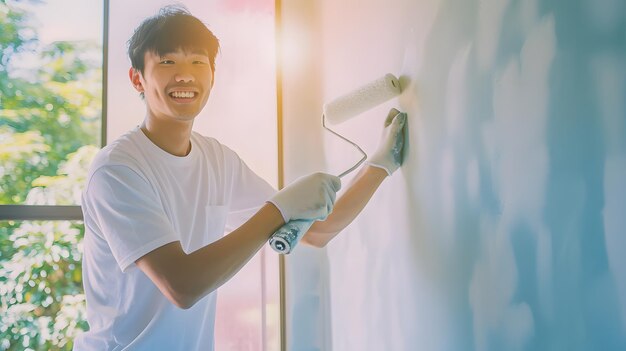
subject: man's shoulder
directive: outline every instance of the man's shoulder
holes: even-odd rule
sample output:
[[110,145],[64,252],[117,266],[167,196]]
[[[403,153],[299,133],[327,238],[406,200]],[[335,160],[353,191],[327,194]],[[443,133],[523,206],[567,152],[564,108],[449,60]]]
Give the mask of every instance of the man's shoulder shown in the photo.
[[136,168],[142,163],[141,159],[144,157],[137,139],[137,129],[130,131],[116,139],[101,149],[95,157],[91,167],[94,171],[104,166],[127,166],[131,168]]

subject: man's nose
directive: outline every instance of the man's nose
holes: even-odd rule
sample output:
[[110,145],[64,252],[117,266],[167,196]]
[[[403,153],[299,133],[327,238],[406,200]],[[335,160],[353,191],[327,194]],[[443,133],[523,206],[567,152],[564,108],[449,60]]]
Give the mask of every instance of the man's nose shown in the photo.
[[175,80],[178,82],[185,82],[183,83],[193,82],[194,80],[194,78],[192,74],[187,70],[182,70],[178,71],[175,77]]

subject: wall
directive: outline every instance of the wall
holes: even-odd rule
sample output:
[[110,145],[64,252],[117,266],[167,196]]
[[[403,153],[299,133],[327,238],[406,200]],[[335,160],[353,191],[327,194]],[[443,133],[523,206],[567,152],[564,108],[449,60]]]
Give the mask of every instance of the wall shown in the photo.
[[[338,126],[337,130],[354,139],[368,152],[374,152],[387,109],[396,106],[408,113],[406,159],[403,168],[386,181],[358,219],[327,248],[329,271],[319,279],[329,286],[333,350],[626,350],[626,121],[626,2],[617,0],[518,0],[349,0],[339,1],[323,0],[320,5],[318,34],[322,49],[312,55],[321,61],[322,93],[316,112],[321,112],[320,104],[389,72],[402,76],[404,92],[398,99]],[[324,161],[316,163],[337,174],[358,158],[351,148],[327,134],[318,145],[300,146],[301,155],[313,154],[307,149],[324,148]]]

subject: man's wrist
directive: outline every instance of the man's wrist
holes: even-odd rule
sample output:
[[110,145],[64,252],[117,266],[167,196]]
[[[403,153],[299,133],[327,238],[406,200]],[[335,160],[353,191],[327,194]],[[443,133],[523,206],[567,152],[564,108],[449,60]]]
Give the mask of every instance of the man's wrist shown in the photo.
[[282,213],[279,207],[271,201],[266,201],[266,203],[262,206],[261,210],[271,213],[271,217],[279,219],[275,222],[277,223],[281,221],[280,226],[284,225],[286,222]]
[[271,199],[266,201],[265,206],[272,208],[272,209],[278,213],[283,221],[283,224],[287,223],[289,220],[285,213],[284,214],[282,209]]

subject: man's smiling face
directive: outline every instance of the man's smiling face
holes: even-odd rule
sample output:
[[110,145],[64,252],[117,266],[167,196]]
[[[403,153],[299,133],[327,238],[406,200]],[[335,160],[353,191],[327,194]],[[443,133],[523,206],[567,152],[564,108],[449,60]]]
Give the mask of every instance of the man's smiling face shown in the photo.
[[145,53],[144,58],[145,65],[143,74],[132,68],[129,73],[131,81],[137,91],[143,92],[149,115],[158,119],[172,119],[182,121],[192,121],[200,112],[206,104],[212,87],[213,75],[208,55],[204,52],[187,51],[181,49],[161,55],[150,51]]

